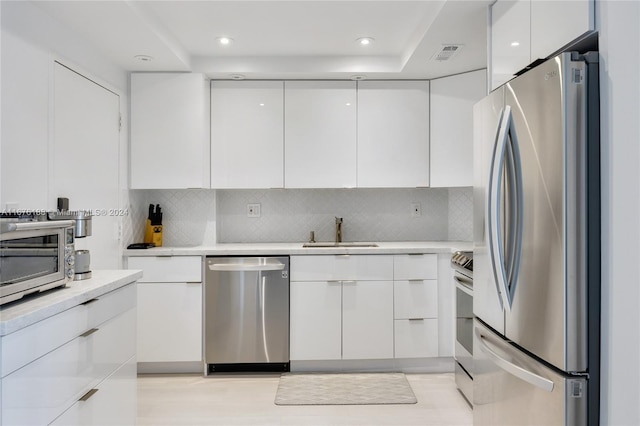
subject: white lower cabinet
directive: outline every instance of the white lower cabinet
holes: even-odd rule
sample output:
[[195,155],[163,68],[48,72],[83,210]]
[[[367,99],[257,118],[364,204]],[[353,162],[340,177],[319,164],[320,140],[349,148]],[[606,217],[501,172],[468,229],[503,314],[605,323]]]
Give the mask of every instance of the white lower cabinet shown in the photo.
[[290,282],[290,359],[295,360],[330,360],[341,359],[342,311],[342,283],[338,281],[312,281],[308,282]]
[[309,360],[372,359],[393,358],[393,256],[377,255],[336,256],[328,255],[313,256],[291,256],[290,343],[290,356],[292,361]]
[[291,361],[380,359],[437,357],[439,353],[438,266],[437,255],[433,254],[412,255],[291,256]]
[[[57,322],[57,318],[68,310],[2,338],[2,346],[9,352],[23,352],[22,364],[11,363],[12,372],[3,371],[2,384],[2,425],[49,424],[76,404],[96,392],[109,377],[135,358],[136,326],[136,295],[134,285],[129,285],[83,304],[63,321],[72,326],[79,321],[89,327],[70,340],[62,333],[54,333],[57,343],[52,350],[40,356],[29,349],[23,349],[17,345],[25,338],[38,341],[43,325],[50,321]],[[109,406],[111,411],[123,410],[119,424],[135,424],[135,406],[132,411],[127,400],[121,408],[119,400],[110,399]],[[127,373],[130,380],[121,382],[118,393],[136,396],[135,371]],[[108,424],[108,418],[97,412],[92,423],[79,422],[71,424]],[[109,312],[110,318],[103,320],[105,310]],[[46,341],[48,336],[42,336]]]
[[202,256],[144,256],[128,258],[128,269],[143,269],[143,277],[137,283],[138,305],[138,317],[137,362],[142,363],[155,363],[198,362],[202,360]]
[[439,352],[438,345],[438,322],[437,318],[429,319],[420,319],[395,320],[395,358],[414,358],[437,357]]
[[439,325],[438,294],[438,258],[436,254],[423,254],[419,255],[394,255],[394,346],[396,358],[418,358],[437,357],[439,353],[439,337],[438,333]]
[[183,283],[138,283],[138,333],[137,354],[138,362],[181,362],[200,361],[202,357],[202,286],[200,282]]
[[342,312],[343,316],[342,335],[342,359],[384,359],[393,358],[394,354],[393,335],[393,281],[343,281],[342,286]]

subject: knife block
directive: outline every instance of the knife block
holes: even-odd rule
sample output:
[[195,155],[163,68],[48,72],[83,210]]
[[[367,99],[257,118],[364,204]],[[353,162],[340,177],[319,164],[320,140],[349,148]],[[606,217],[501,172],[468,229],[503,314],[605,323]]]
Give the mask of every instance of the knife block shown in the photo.
[[146,222],[144,241],[146,243],[153,243],[157,247],[161,247],[163,238],[163,225],[152,225],[150,220],[148,218]]

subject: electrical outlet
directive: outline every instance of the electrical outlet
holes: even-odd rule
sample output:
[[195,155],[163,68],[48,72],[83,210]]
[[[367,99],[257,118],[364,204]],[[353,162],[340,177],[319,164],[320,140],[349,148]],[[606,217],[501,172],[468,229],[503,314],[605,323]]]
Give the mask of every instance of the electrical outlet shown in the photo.
[[421,204],[416,202],[412,203],[411,204],[411,216],[413,217],[417,217],[421,216]]
[[259,218],[261,215],[261,207],[260,203],[254,203],[250,204],[247,204],[247,217],[254,218]]

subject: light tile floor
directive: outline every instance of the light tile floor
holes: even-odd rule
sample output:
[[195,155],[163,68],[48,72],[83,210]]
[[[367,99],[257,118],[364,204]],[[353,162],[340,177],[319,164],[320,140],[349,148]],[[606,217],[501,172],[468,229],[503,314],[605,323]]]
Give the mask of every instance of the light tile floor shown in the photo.
[[205,378],[198,375],[142,375],[138,377],[138,425],[337,425],[382,425],[407,426],[411,425],[472,426],[472,410],[456,389],[453,374],[407,374],[407,378],[419,403],[408,405],[289,406],[276,406],[274,402],[280,375],[264,375],[225,375]]

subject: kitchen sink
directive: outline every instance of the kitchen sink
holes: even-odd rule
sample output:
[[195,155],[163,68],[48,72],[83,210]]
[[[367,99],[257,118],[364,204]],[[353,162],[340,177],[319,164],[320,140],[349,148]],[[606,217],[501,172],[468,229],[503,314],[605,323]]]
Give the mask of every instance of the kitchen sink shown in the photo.
[[378,247],[378,245],[374,243],[345,242],[333,243],[335,242],[315,242],[311,243],[304,243],[302,248],[357,248]]

